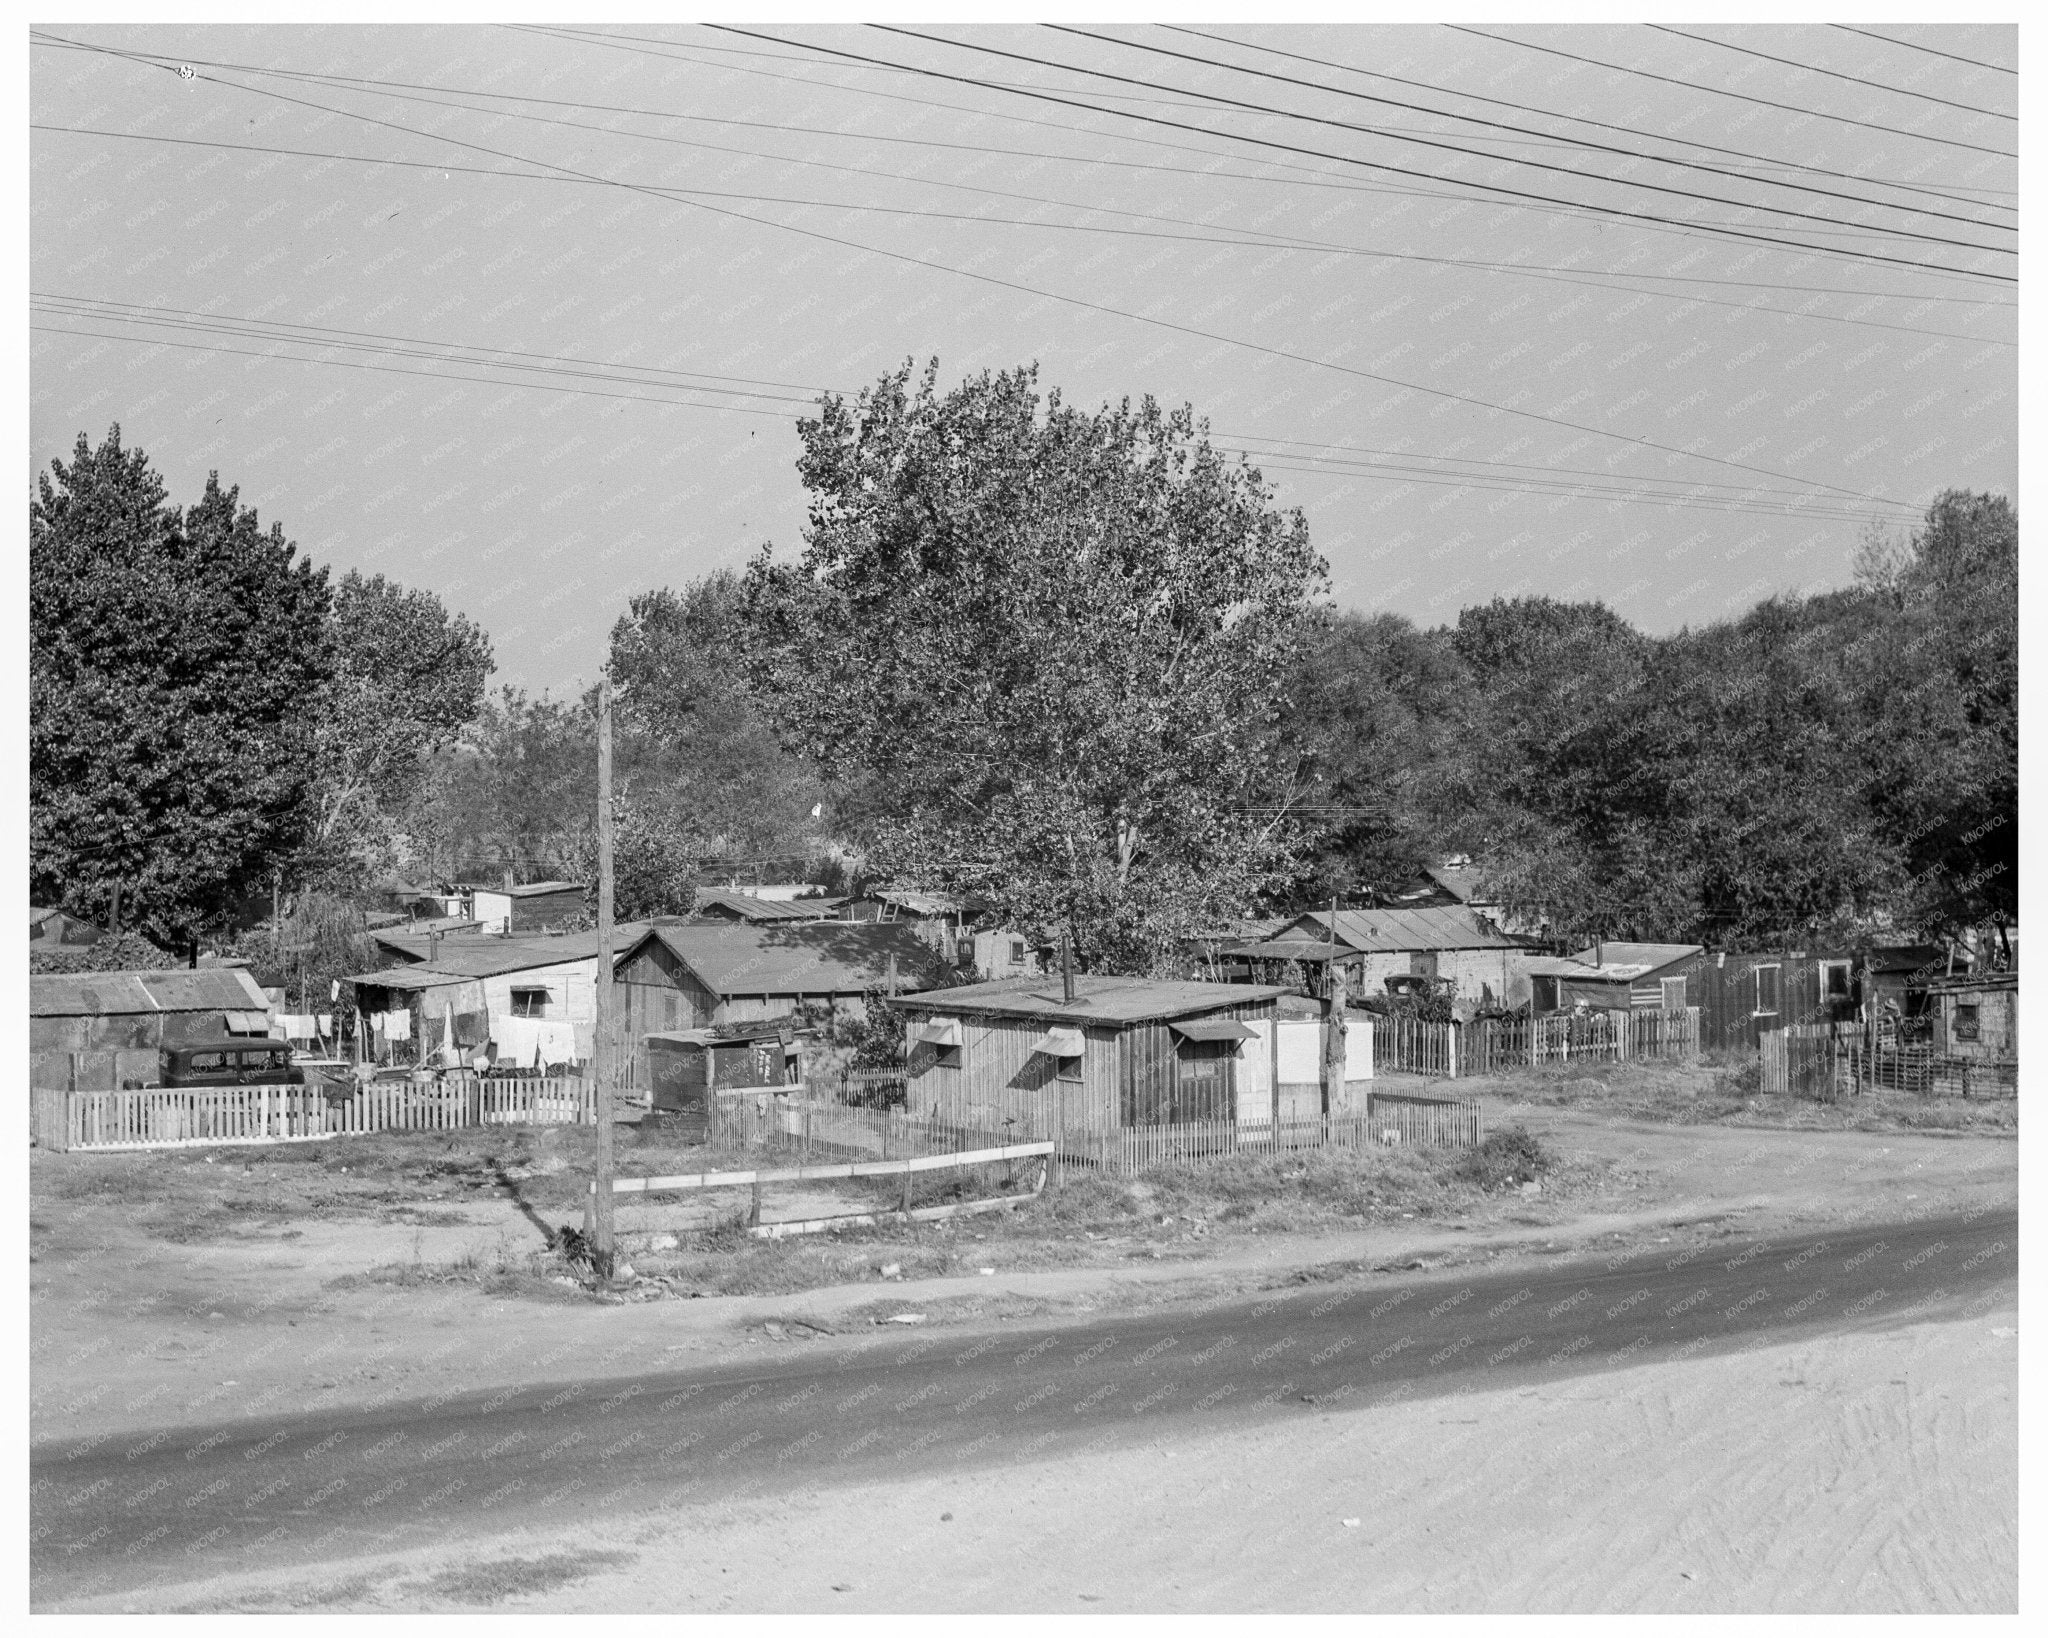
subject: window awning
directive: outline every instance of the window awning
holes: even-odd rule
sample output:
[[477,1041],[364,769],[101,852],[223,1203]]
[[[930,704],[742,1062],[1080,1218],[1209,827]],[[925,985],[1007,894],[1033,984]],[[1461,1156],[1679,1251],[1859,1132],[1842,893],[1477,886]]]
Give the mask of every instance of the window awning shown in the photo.
[[1060,1059],[1084,1056],[1084,1040],[1081,1030],[1074,1028],[1053,1028],[1033,1046],[1034,1052],[1047,1054]]
[[916,1039],[916,1044],[946,1047],[960,1047],[962,1043],[961,1024],[956,1020],[936,1020],[920,1032]]
[[1173,1032],[1185,1039],[1197,1041],[1239,1041],[1255,1038],[1257,1032],[1242,1022],[1225,1019],[1199,1019],[1169,1025]]
[[233,1034],[267,1036],[269,1032],[269,1020],[266,1013],[246,1011],[229,1011],[222,1014],[227,1032]]

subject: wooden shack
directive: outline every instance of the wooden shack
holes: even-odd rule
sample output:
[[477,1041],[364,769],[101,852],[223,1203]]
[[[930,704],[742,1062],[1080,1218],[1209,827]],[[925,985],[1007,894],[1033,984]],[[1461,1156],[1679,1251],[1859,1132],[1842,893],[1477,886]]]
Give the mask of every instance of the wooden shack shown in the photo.
[[1759,1032],[1799,1024],[1844,1024],[1863,1018],[1866,1001],[1900,1019],[1916,1019],[1927,1010],[1929,981],[1947,973],[1948,953],[1931,944],[1706,952],[1684,970],[1691,1003],[1700,1007],[1700,1046],[1707,1051],[1749,1052],[1757,1049]]
[[864,1016],[869,998],[894,988],[899,993],[930,988],[934,978],[935,955],[909,926],[821,922],[654,924],[620,945],[615,988],[626,1038],[632,1045],[631,1084],[645,1087],[650,1070],[645,1040],[652,1035],[787,1018],[807,1007],[823,1007],[854,1017]]
[[708,1135],[711,1100],[718,1092],[794,1084],[798,1061],[794,1019],[730,1025],[719,1028],[653,1033],[644,1038],[651,1106],[655,1115],[676,1118],[686,1141],[701,1141]]
[[238,1037],[270,1038],[271,1024],[267,999],[246,970],[239,967],[31,975],[30,1003],[31,1088],[114,1091],[129,1079],[153,1084],[158,1076],[161,1048],[216,1043]]
[[1586,1007],[1596,1011],[1655,1011],[1668,1014],[1684,1011],[1699,1003],[1691,988],[1703,951],[1698,944],[1678,944],[1601,941],[1568,957],[1534,958],[1526,963],[1532,1012],[1540,1014]]
[[903,998],[897,1005],[908,1016],[906,1103],[910,1112],[974,1130],[1036,1139],[1061,1134],[1104,1134],[1128,1127],[1269,1118],[1272,1106],[1275,1024],[1282,987],[1080,975],[1069,1001],[1058,978],[1021,978],[953,987]]
[[1422,978],[1455,982],[1458,997],[1483,1006],[1516,1006],[1530,998],[1529,965],[1539,952],[1524,940],[1507,935],[1483,915],[1462,905],[1341,910],[1333,918],[1330,911],[1307,912],[1286,922],[1265,944],[1283,945],[1295,940],[1332,941],[1357,955],[1342,958],[1354,998],[1388,994],[1390,979]]
[[[2016,1091],[2018,1056],[2018,972],[2004,971],[1929,980],[1925,989],[1936,1020],[1934,1039],[1936,1056],[1949,1081],[1958,1082],[1962,1090]],[[1966,1068],[1971,1082],[1961,1081]]]

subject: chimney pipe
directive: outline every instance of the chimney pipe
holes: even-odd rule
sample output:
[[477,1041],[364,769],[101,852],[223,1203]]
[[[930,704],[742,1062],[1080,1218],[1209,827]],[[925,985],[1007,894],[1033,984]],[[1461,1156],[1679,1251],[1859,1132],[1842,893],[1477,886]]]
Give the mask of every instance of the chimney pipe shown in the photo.
[[1075,1000],[1074,974],[1070,939],[1067,932],[1063,932],[1061,938],[1061,955],[1063,979],[1063,999],[1066,1004],[1072,1004]]

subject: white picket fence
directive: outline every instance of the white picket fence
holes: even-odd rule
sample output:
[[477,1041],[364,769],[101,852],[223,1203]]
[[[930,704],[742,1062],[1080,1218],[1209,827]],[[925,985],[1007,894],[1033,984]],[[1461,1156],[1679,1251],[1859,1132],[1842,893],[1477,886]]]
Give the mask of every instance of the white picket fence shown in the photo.
[[385,1131],[445,1130],[500,1123],[559,1124],[589,1122],[595,1111],[589,1082],[565,1077],[500,1080],[454,1076],[442,1081],[387,1081],[366,1083],[337,1098],[316,1086],[237,1086],[98,1091],[34,1090],[34,1141],[43,1148],[69,1150],[147,1149],[285,1143]]

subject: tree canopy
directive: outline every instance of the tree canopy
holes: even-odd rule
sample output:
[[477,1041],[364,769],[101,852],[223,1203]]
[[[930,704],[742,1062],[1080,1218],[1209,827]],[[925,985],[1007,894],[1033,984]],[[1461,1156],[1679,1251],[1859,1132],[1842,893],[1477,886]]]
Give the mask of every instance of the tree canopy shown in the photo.
[[141,925],[179,945],[294,858],[307,835],[307,792],[315,764],[311,711],[333,673],[327,574],[301,558],[275,522],[268,528],[211,474],[199,502],[180,511],[141,449],[124,449],[117,425],[97,449],[81,433],[70,465],[58,460],[40,477],[30,516],[30,891],[97,918],[106,916],[117,888]]
[[941,396],[934,365],[914,384],[908,364],[849,401],[831,394],[801,427],[800,473],[811,496],[801,561],[755,560],[746,583],[752,681],[782,739],[839,781],[871,780],[891,794],[869,837],[875,862],[905,879],[972,892],[1009,920],[1071,933],[1084,966],[1131,970],[1157,965],[1177,937],[1248,906],[1284,860],[1283,830],[1269,816],[1278,697],[1326,578],[1299,512],[1278,511],[1257,471],[1219,456],[1188,408],[1166,412],[1150,399],[1085,413],[1038,389],[1036,367],[981,375]]

